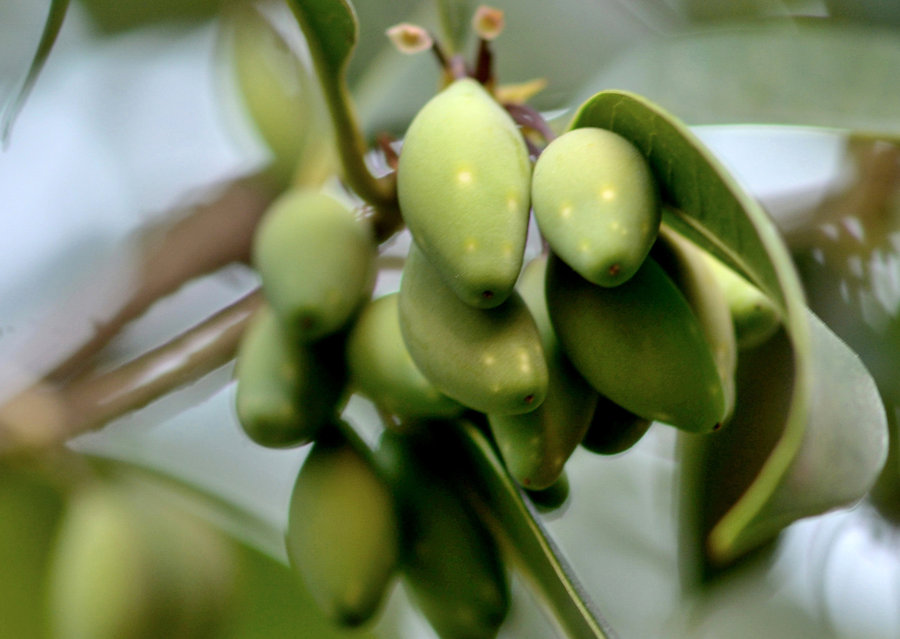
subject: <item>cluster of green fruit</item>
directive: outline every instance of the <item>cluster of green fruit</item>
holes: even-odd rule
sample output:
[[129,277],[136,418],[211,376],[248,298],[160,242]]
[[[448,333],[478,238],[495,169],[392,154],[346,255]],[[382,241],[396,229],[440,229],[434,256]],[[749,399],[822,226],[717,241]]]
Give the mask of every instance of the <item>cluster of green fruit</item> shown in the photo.
[[[247,435],[264,446],[285,447],[315,442],[294,486],[287,539],[288,556],[324,609],[343,624],[359,624],[373,616],[399,568],[416,603],[442,636],[492,637],[507,612],[509,587],[493,539],[456,493],[452,465],[431,436],[460,418],[478,421],[490,433],[511,476],[535,498],[557,506],[567,495],[564,465],[579,443],[598,454],[615,454],[630,448],[656,420],[696,434],[716,430],[727,421],[735,405],[734,376],[738,348],[755,346],[773,334],[780,322],[771,303],[747,282],[662,223],[655,177],[642,154],[620,135],[597,128],[576,128],[551,141],[533,163],[522,130],[484,85],[468,77],[455,80],[423,107],[409,127],[397,164],[397,191],[402,218],[413,238],[399,291],[372,300],[378,245],[369,221],[336,197],[308,189],[292,189],[273,204],[256,233],[253,253],[267,303],[245,335],[237,360],[237,415]],[[386,427],[379,448],[371,451],[339,416],[352,392],[370,399],[384,417]],[[522,268],[531,210],[546,244],[544,253]]]

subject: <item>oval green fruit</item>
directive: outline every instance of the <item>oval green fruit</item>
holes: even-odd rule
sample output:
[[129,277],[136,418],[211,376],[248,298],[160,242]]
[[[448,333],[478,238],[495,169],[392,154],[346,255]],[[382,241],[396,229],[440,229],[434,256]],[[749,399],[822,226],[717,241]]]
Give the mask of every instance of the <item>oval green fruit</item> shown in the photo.
[[397,293],[392,293],[372,301],[363,308],[348,336],[346,350],[346,358],[350,383],[352,387],[388,413],[404,419],[416,419],[428,417],[451,417],[460,414],[463,409],[462,405],[443,394],[421,373],[410,356],[402,337],[400,328]]
[[566,509],[563,507],[568,503],[570,492],[570,485],[567,474],[564,470],[550,486],[540,490],[536,490],[526,489],[526,493],[532,503],[540,514],[547,515],[551,513],[557,515],[561,515]]
[[335,336],[314,344],[298,343],[289,339],[271,310],[264,307],[251,322],[239,346],[235,371],[237,381],[236,400],[236,412],[241,426],[250,439],[263,446],[278,448],[303,445],[310,442],[318,431],[335,413],[344,388],[343,356],[343,336]]
[[652,420],[635,415],[605,397],[600,396],[597,402],[594,414],[587,432],[581,443],[584,448],[594,453],[604,455],[615,455],[626,451],[638,442],[649,429],[652,424]]
[[524,270],[517,288],[532,314],[538,327],[547,361],[549,378],[547,394],[543,403],[534,410],[523,414],[507,415],[487,414],[490,428],[505,464],[512,477],[524,487],[537,490],[547,488],[556,482],[563,470],[565,463],[584,436],[594,410],[597,394],[572,365],[562,350],[553,330],[546,306],[544,287],[547,257],[542,255],[529,263]]
[[434,265],[447,285],[467,304],[482,308],[494,307],[502,303],[513,289],[522,265],[528,223],[531,164],[523,138],[512,119],[477,81],[460,78],[429,101],[415,117],[406,134],[397,169],[398,195],[402,214],[416,242]]
[[647,160],[633,144],[617,134],[603,129],[588,127],[572,130],[553,140],[542,152],[535,165],[532,183],[532,200],[535,216],[542,234],[555,254],[588,281],[601,286],[616,286],[628,280],[639,268],[654,242],[660,225],[661,211],[657,186]]
[[495,637],[508,612],[510,601],[508,580],[497,546],[487,529],[462,501],[458,493],[458,471],[446,448],[429,436],[436,429],[457,427],[453,422],[434,421],[414,436],[385,431],[375,455],[400,505],[403,523],[402,569],[412,600],[442,638],[489,639]]
[[707,255],[706,259],[709,264],[725,295],[730,311],[738,346],[741,350],[759,346],[774,335],[781,323],[780,315],[772,301],[755,286],[711,255]]
[[554,255],[548,265],[546,296],[551,319],[560,341],[573,364],[595,389],[626,409],[644,418],[658,420],[688,431],[707,432],[719,427],[726,414],[724,394],[714,357],[700,325],[687,302],[659,265],[650,257],[629,281],[617,287],[607,288],[591,284]]
[[672,279],[692,308],[703,330],[714,356],[722,384],[726,406],[726,422],[730,417],[735,407],[735,377],[737,365],[737,342],[727,299],[706,257],[707,253],[664,224],[660,232],[660,240],[654,248],[653,256]]
[[548,371],[539,333],[531,314],[519,295],[514,291],[502,305],[489,309],[479,309],[464,303],[443,282],[436,270],[413,243],[404,268],[399,295],[400,326],[405,344],[418,368],[442,392],[464,405],[486,413],[511,414],[532,411],[544,401],[548,384]]
[[312,596],[329,618],[343,625],[358,626],[371,618],[378,610],[399,565],[400,528],[393,498],[387,485],[378,474],[365,453],[363,453],[334,427],[325,431],[313,446],[298,475],[291,496],[286,544],[289,562],[302,578]]
[[376,245],[368,223],[356,219],[352,210],[328,195],[313,190],[297,189],[285,193],[274,202],[261,221],[253,242],[253,261],[261,276],[264,295],[289,333],[303,340],[315,340],[337,331],[345,326],[371,293],[375,275]]

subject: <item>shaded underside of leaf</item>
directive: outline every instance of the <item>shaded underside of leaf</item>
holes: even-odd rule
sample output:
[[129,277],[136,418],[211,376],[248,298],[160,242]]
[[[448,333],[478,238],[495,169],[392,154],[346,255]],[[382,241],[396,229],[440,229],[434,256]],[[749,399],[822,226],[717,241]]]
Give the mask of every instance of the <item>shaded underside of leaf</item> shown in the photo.
[[895,106],[900,100],[900,83],[896,83],[896,71],[900,66],[900,32],[826,20],[797,20],[724,26],[699,33],[649,41],[623,54],[588,83],[586,94],[608,88],[628,90],[647,96],[691,124],[775,123],[847,129],[875,136],[897,138],[900,134],[900,123]]
[[[570,128],[594,126],[615,131],[635,144],[649,160],[666,206],[665,221],[673,228],[737,269],[774,300],[781,313],[786,337],[779,357],[789,369],[789,391],[778,413],[761,421],[767,422],[762,459],[757,448],[731,444],[727,460],[746,477],[721,493],[716,507],[697,507],[717,520],[701,527],[710,534],[702,544],[711,564],[726,564],[775,537],[787,525],[798,518],[814,515],[859,499],[873,482],[883,461],[886,440],[883,408],[870,377],[854,355],[807,311],[799,279],[789,254],[774,224],[755,201],[748,197],[688,128],[648,100],[623,91],[604,91],[589,99],[576,114]],[[741,421],[732,435],[727,427],[716,436],[719,447],[728,450],[728,438],[741,439]],[[721,482],[713,466],[701,468],[702,481]],[[841,461],[842,476],[839,484],[832,480],[836,456],[848,456]],[[820,410],[815,403],[828,394],[832,410]],[[837,452],[832,443],[851,444],[851,450]],[[854,416],[835,406],[854,406]]]

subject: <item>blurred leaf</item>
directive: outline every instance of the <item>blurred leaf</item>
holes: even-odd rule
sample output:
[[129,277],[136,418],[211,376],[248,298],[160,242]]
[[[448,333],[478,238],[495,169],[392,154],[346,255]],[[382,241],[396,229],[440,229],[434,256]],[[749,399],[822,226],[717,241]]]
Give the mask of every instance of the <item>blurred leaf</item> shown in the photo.
[[80,0],[100,29],[107,32],[115,32],[138,28],[159,23],[196,23],[213,17],[227,0],[118,0],[114,1],[104,0]]
[[355,14],[351,5],[344,0],[288,0],[290,7],[300,23],[317,67],[321,67],[320,80],[340,83],[343,79],[349,59],[357,40],[358,27]]
[[738,25],[685,36],[654,40],[629,50],[604,69],[585,87],[583,98],[600,89],[613,88],[637,92],[667,108],[690,124],[773,123],[842,128],[879,136],[900,137],[900,117],[895,106],[900,102],[900,84],[896,80],[896,71],[900,66],[900,32],[823,21],[764,22],[757,25]]
[[442,28],[443,43],[451,54],[460,51],[468,38],[472,14],[474,9],[473,3],[468,0],[436,0]]
[[476,505],[480,514],[492,528],[507,552],[512,556],[516,566],[549,609],[565,636],[571,639],[595,639],[616,636],[604,619],[597,612],[576,579],[573,571],[540,522],[537,512],[510,477],[488,440],[473,424],[463,424],[461,441],[467,452],[461,458],[467,460],[476,485]]
[[[787,340],[785,360],[792,369],[781,386],[790,385],[790,396],[766,438],[773,446],[761,466],[757,450],[740,448],[731,452],[731,468],[760,467],[753,479],[733,495],[735,501],[724,509],[703,544],[710,562],[725,565],[776,536],[779,531],[794,520],[858,501],[873,483],[886,455],[886,426],[884,410],[871,377],[853,353],[807,310],[798,276],[774,224],[756,202],[747,196],[716,160],[685,126],[645,99],[623,92],[607,91],[590,98],[576,114],[571,127],[594,126],[611,129],[633,142],[647,157],[658,180],[667,207],[666,222],[736,268],[772,298],[781,311]],[[728,427],[713,437],[728,438]],[[704,481],[718,482],[720,478],[705,476]]]
[[20,88],[17,93],[13,94],[0,108],[0,142],[6,143],[9,137],[13,123],[28,97],[52,49],[63,23],[68,10],[69,0],[51,0],[49,12],[39,41],[37,50]]
[[886,24],[896,25],[900,24],[900,4],[883,0],[825,0],[829,15],[833,17],[870,23],[882,26]]

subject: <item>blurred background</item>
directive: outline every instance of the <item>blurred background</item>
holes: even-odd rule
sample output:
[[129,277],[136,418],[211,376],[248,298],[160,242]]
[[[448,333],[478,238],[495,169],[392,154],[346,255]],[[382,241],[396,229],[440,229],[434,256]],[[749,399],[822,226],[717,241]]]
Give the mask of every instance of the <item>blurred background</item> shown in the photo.
[[[895,435],[900,355],[900,151],[895,142],[900,134],[900,3],[874,0],[792,1],[633,0],[495,1],[506,13],[507,29],[495,47],[501,82],[546,78],[548,86],[531,102],[555,121],[566,122],[573,106],[602,88],[639,91],[685,120],[773,216],[792,251],[813,309],[860,354],[879,384]],[[220,0],[74,0],[52,55],[0,156],[0,209],[6,227],[0,237],[0,343],[4,396],[44,373],[93,330],[95,309],[113,306],[131,291],[141,267],[134,258],[146,230],[197,202],[209,201],[235,180],[260,173],[270,185],[284,179],[278,157],[258,134],[240,98],[231,54],[234,5]],[[596,603],[621,637],[822,637],[876,639],[900,637],[900,460],[895,449],[873,495],[853,508],[791,525],[764,559],[741,567],[702,594],[682,591],[678,570],[675,436],[657,425],[633,450],[609,459],[578,450],[567,468],[573,492],[562,516],[549,516],[546,523]],[[346,635],[329,628],[282,564],[288,499],[307,449],[268,451],[246,440],[234,418],[231,368],[224,365],[201,380],[70,444],[70,449],[108,460],[102,473],[125,477],[124,502],[151,510],[160,493],[167,508],[184,512],[196,535],[228,534],[220,557],[208,557],[210,583],[233,579],[229,611],[217,637],[431,636],[398,587],[376,625]],[[61,453],[24,468],[13,462],[0,466],[0,638],[51,637],[53,595],[44,578],[71,477],[80,474],[79,462]],[[348,76],[366,134],[402,134],[410,118],[439,85],[432,59],[400,56],[384,37],[385,28],[405,19],[437,28],[435,2],[356,0],[361,39]],[[227,305],[258,285],[253,271],[233,263],[178,288],[112,341],[100,365],[111,365],[155,346]],[[6,0],[0,6],[0,101],[15,92],[37,44],[49,2]],[[546,638],[552,631],[518,583],[511,615],[500,636]],[[291,42],[298,37],[284,6],[269,2],[264,9]],[[369,405],[352,401],[347,418],[362,429],[377,418]],[[397,285],[390,273],[378,283],[383,292]],[[402,254],[402,238],[389,249]]]

